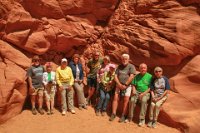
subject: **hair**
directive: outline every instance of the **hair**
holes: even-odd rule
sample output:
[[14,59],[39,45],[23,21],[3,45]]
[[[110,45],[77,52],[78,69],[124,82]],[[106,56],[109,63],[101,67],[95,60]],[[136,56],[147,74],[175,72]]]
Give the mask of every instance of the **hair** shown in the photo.
[[126,58],[130,59],[130,58],[129,54],[122,54],[123,59],[124,58]]
[[73,60],[75,58],[80,58],[80,55],[78,54],[74,54],[73,56]]
[[51,63],[49,62],[48,62],[45,64],[46,68],[52,67]]
[[34,55],[32,59],[32,60],[39,59],[40,59],[38,55]]
[[163,69],[161,67],[157,66],[156,68],[155,66],[154,72],[159,71],[163,71]]
[[110,64],[110,57],[106,55],[106,57],[105,55],[103,59],[107,59]]
[[143,65],[146,66],[147,69],[147,65],[145,63],[141,63],[139,66],[140,69]]

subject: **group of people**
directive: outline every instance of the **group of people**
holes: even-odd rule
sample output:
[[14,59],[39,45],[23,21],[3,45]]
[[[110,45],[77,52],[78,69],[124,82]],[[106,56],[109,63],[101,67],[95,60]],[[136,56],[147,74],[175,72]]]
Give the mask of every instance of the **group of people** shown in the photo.
[[[61,105],[62,115],[65,115],[68,109],[72,114],[75,114],[74,105],[74,89],[76,93],[78,101],[78,107],[80,110],[87,109],[87,107],[91,102],[92,99],[95,99],[95,112],[97,116],[102,115],[102,116],[106,115],[107,107],[111,97],[113,97],[112,104],[112,113],[109,119],[111,122],[116,118],[117,110],[119,101],[123,100],[122,113],[119,122],[130,122],[133,120],[135,105],[140,102],[139,126],[145,125],[145,118],[149,99],[151,104],[149,109],[149,121],[147,126],[155,128],[157,123],[159,112],[162,105],[167,99],[170,87],[168,79],[163,75],[163,69],[160,67],[155,67],[154,72],[154,76],[147,72],[147,65],[143,63],[139,65],[139,73],[137,74],[135,68],[133,64],[129,63],[130,58],[128,54],[123,54],[121,57],[121,63],[116,68],[116,65],[110,62],[110,56],[105,56],[100,58],[100,52],[94,52],[91,59],[85,64],[81,63],[80,59],[80,55],[75,54],[70,62],[65,58],[61,59],[61,64],[56,70],[56,72],[52,71],[52,67],[51,63],[46,63],[45,68],[40,64],[40,59],[37,55],[32,58],[33,65],[28,69],[27,73],[29,88],[29,93],[31,98],[32,112],[35,116],[37,112],[35,105],[36,100],[36,96],[38,96],[38,111],[40,114],[44,114],[43,105],[43,93],[45,96],[47,110],[47,114],[49,115],[54,113],[54,105],[56,90],[58,90],[61,96]],[[88,89],[87,97],[85,97],[84,88],[85,84]],[[86,73],[86,67],[90,69]],[[87,83],[84,83],[85,79],[87,79]]]

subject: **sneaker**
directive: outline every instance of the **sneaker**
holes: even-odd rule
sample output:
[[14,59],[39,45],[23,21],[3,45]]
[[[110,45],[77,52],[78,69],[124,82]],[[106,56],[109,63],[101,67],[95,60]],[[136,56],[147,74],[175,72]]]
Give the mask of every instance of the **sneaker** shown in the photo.
[[87,109],[87,105],[83,105],[85,106],[82,106],[82,108]]
[[152,124],[152,128],[156,128],[157,122],[158,121],[154,121]]
[[71,112],[73,114],[75,114],[75,110],[72,109]]
[[37,114],[36,108],[32,108],[32,114],[35,115]]
[[109,119],[109,121],[113,121],[115,119],[116,115],[114,114],[113,113]]
[[138,125],[139,126],[141,127],[145,124],[145,120],[144,119],[140,119],[140,121]]
[[147,125],[147,126],[151,128],[153,123],[153,122],[154,121],[150,120]]
[[126,118],[124,122],[127,123],[132,121],[132,118],[128,118],[127,120]]
[[65,116],[66,115],[66,111],[62,111],[62,115]]
[[102,111],[101,114],[103,116],[107,115],[106,114],[106,111]]
[[95,112],[97,117],[98,116],[100,115],[100,112],[97,108]]
[[122,116],[119,120],[120,123],[125,122],[125,116],[123,114]]
[[42,116],[44,113],[43,109],[41,108],[39,108],[38,111]]
[[50,112],[52,114],[54,114],[54,109],[51,109]]
[[51,114],[50,110],[47,110],[47,115],[50,115]]

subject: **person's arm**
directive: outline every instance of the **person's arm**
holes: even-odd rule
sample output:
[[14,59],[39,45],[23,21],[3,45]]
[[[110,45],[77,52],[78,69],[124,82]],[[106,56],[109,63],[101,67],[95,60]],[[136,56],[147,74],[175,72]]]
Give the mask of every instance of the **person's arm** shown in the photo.
[[123,86],[120,82],[118,78],[118,76],[119,75],[115,74],[115,78],[114,79],[117,85],[120,89],[124,87]]
[[129,78],[128,79],[125,84],[127,86],[129,86],[132,81],[134,77],[134,74],[130,74]]
[[60,81],[59,68],[56,70],[56,81],[59,87],[62,87],[61,81]]
[[46,79],[48,78],[45,76],[47,76],[44,72],[43,74],[43,79],[42,80],[44,81],[42,81],[45,87],[48,83]]
[[69,68],[69,72],[68,70],[70,77],[70,85],[71,87],[74,83],[74,79],[72,71],[70,67]]

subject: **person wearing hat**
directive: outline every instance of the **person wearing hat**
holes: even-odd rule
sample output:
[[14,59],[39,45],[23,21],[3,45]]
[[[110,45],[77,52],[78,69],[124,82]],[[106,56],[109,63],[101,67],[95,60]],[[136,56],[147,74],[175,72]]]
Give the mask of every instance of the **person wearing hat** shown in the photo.
[[101,78],[101,81],[99,86],[100,90],[99,88],[100,94],[100,98],[97,105],[96,110],[96,115],[99,116],[100,114],[100,110],[102,114],[103,117],[106,113],[107,106],[111,96],[111,93],[115,86],[114,78],[115,76],[115,68],[116,68],[114,64],[109,64],[108,66],[109,70],[105,72],[104,73]]
[[163,76],[163,69],[160,67],[155,67],[154,72],[155,78],[153,78],[150,89],[151,89],[151,104],[149,114],[149,118],[148,127],[152,127],[155,128],[157,123],[158,116],[160,111],[160,109],[163,104],[167,99],[168,96],[167,96],[170,89],[170,87],[169,82],[167,77]]
[[59,66],[56,70],[56,81],[59,87],[59,90],[61,94],[62,110],[62,115],[65,115],[67,110],[66,95],[67,92],[67,97],[68,105],[69,109],[72,114],[75,114],[74,105],[74,94],[72,85],[74,84],[74,80],[71,68],[68,66],[67,65],[67,59],[65,58],[64,57],[61,61],[61,66]]
[[32,61],[32,66],[28,68],[27,75],[28,78],[29,92],[31,98],[32,112],[33,115],[36,115],[37,113],[36,106],[35,108],[36,101],[37,95],[38,97],[38,103],[39,109],[38,107],[38,112],[43,115],[44,113],[42,106],[43,104],[43,93],[44,89],[42,81],[44,71],[44,67],[40,64],[40,59],[38,55],[34,55],[36,56],[33,56]]
[[140,104],[140,108],[139,121],[139,126],[144,126],[145,122],[145,118],[148,104],[148,102],[150,98],[150,85],[152,80],[152,76],[151,74],[147,72],[147,65],[144,63],[143,63],[139,65],[139,70],[141,72],[137,74],[134,78],[132,82],[132,92],[131,97],[129,103],[129,114],[128,118],[131,122],[134,115],[134,112],[136,104],[139,100]]
[[78,99],[78,105],[80,110],[82,110],[82,108],[87,109],[86,103],[86,99],[84,95],[84,93],[83,86],[84,88],[83,80],[83,76],[84,76],[82,64],[80,62],[80,56],[78,54],[74,54],[73,56],[73,60],[69,63],[69,65],[72,70],[73,75],[74,79],[74,84],[73,86],[76,91]]
[[56,72],[52,71],[52,66],[50,62],[47,62],[46,65],[46,72],[43,73],[43,82],[45,89],[44,93],[45,95],[47,110],[47,114],[49,115],[55,113],[53,112],[54,108],[54,100],[56,89],[56,82],[55,73]]

